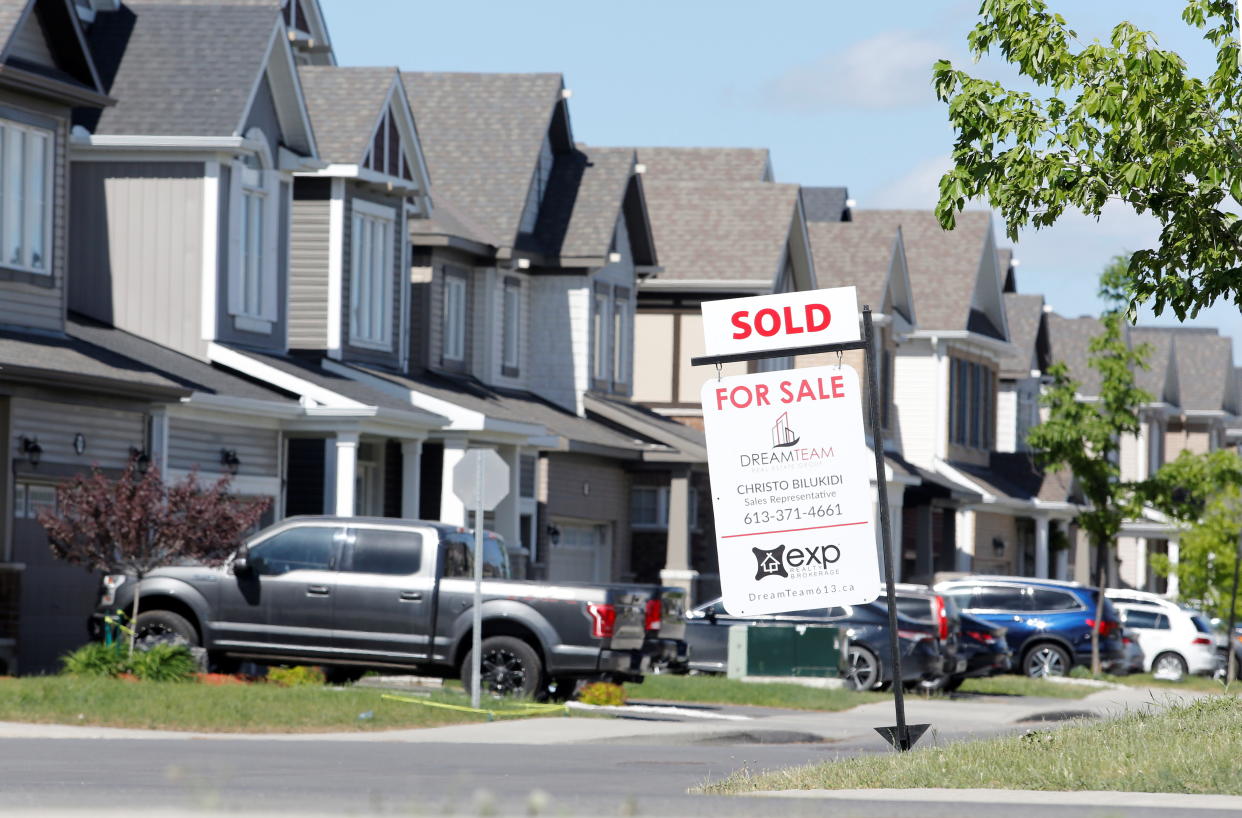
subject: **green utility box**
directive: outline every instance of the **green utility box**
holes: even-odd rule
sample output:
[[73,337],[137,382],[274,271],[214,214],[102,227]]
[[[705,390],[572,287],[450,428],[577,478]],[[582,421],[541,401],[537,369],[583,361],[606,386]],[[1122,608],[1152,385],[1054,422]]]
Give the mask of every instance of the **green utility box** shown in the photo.
[[728,678],[761,677],[799,677],[838,678],[843,675],[843,659],[847,651],[844,636],[840,628],[831,626],[774,624],[770,625],[738,625],[729,627],[728,662]]

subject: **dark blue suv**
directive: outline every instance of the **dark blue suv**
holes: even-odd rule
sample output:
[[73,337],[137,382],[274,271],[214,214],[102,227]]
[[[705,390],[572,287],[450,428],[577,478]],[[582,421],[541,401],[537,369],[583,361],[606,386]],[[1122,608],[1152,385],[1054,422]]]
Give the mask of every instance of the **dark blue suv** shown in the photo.
[[[960,609],[972,616],[1006,628],[1006,638],[1021,671],[1031,677],[1067,675],[1072,667],[1079,665],[1091,666],[1091,642],[1098,592],[1095,588],[1071,582],[1015,577],[972,576],[938,583],[934,590],[954,599]],[[1119,616],[1106,598],[1100,628],[1100,657],[1105,670],[1124,661],[1124,653]]]

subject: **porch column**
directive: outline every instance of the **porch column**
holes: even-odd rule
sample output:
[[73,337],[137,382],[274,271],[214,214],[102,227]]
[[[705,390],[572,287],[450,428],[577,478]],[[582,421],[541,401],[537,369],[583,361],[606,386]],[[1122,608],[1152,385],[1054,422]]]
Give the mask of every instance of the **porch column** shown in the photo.
[[496,449],[509,468],[509,493],[495,508],[495,530],[504,540],[511,554],[522,547],[522,539],[520,529],[520,446],[504,445]]
[[1147,590],[1147,586],[1149,574],[1148,561],[1148,542],[1146,538],[1136,538],[1135,544],[1134,587],[1141,590]]
[[1070,549],[1072,545],[1067,543],[1067,546],[1057,550],[1055,554],[1055,569],[1054,578],[1060,580],[1065,580],[1069,579],[1069,563]]
[[464,439],[446,439],[444,443],[443,466],[442,465],[441,513],[440,520],[451,525],[468,526],[468,510],[465,503],[455,495],[453,488],[453,470],[464,457],[469,442]]
[[688,605],[693,604],[693,583],[699,572],[690,568],[690,526],[689,511],[690,467],[683,467],[673,471],[671,475],[668,504],[668,521],[666,563],[660,574],[662,584],[680,587],[686,590]]
[[[899,484],[889,484],[887,488],[890,517],[891,550],[894,574],[894,581],[899,582],[903,581],[903,529],[902,525],[903,517],[904,485]],[[877,510],[877,529],[879,529],[878,508]]]
[[956,556],[955,567],[957,571],[969,573],[972,569],[973,559],[975,552],[975,512],[970,509],[957,509],[955,513],[955,546]]
[[1034,519],[1035,527],[1035,553],[1034,576],[1038,578],[1049,578],[1049,519],[1045,516],[1039,516]]
[[401,440],[402,469],[401,516],[406,519],[420,519],[420,481],[422,440],[417,440]]
[[337,432],[334,439],[335,453],[335,477],[334,512],[335,516],[352,517],[355,513],[355,495],[357,464],[357,453],[360,435],[356,432]]
[[1167,542],[1167,554],[1169,562],[1170,570],[1167,582],[1166,596],[1176,598],[1179,594],[1180,588],[1179,584],[1178,569],[1180,559],[1180,544],[1178,539],[1171,538]]

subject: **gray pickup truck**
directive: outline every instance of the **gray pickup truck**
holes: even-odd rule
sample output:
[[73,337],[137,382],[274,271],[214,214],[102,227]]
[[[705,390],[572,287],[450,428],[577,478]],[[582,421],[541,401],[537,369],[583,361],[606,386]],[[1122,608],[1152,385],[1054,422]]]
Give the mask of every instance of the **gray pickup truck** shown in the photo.
[[[136,638],[145,643],[172,641],[204,647],[217,667],[245,659],[266,663],[322,664],[339,680],[360,676],[365,670],[386,668],[437,676],[466,676],[470,663],[473,589],[473,532],[443,523],[379,518],[292,517],[254,535],[222,567],[184,566],[161,568],[143,578]],[[538,696],[549,690],[571,691],[579,678],[639,679],[654,657],[643,651],[652,649],[662,589],[649,586],[555,584],[511,579],[503,542],[490,533],[484,539],[482,669],[484,685],[494,693]],[[107,577],[91,629],[98,635],[105,614],[131,608],[136,582],[117,576]]]

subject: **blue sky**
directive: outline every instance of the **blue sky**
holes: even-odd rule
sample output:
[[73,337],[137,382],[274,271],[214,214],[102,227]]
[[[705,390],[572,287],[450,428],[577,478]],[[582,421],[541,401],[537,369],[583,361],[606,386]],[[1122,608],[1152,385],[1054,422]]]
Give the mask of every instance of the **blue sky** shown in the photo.
[[[435,3],[406,0],[321,0],[341,65],[396,65],[409,70],[562,72],[573,95],[570,105],[576,139],[596,145],[764,146],[771,149],[777,180],[813,185],[847,185],[860,207],[932,207],[939,175],[947,165],[953,139],[942,105],[935,101],[930,84],[930,64],[942,56],[968,68],[964,38],[976,19],[978,0],[814,1],[739,2],[735,0],[631,0],[625,4],[542,0]],[[1098,221],[1078,216],[1023,238],[1016,248],[1020,292],[1042,292],[1054,308],[1068,316],[1098,312],[1094,278],[1112,255],[1151,244],[1158,233],[1153,223],[1118,207]],[[1050,0],[1084,39],[1106,37],[1113,24],[1125,18],[1156,33],[1162,46],[1180,52],[1194,68],[1209,66],[1212,55],[1195,31],[1181,23],[1179,0]],[[1242,363],[1242,317],[1232,304],[1218,304],[1193,323],[1218,327],[1234,337],[1236,358]],[[1013,75],[998,62],[983,62],[972,70],[1004,80]],[[1151,323],[1175,323],[1171,312]]]

